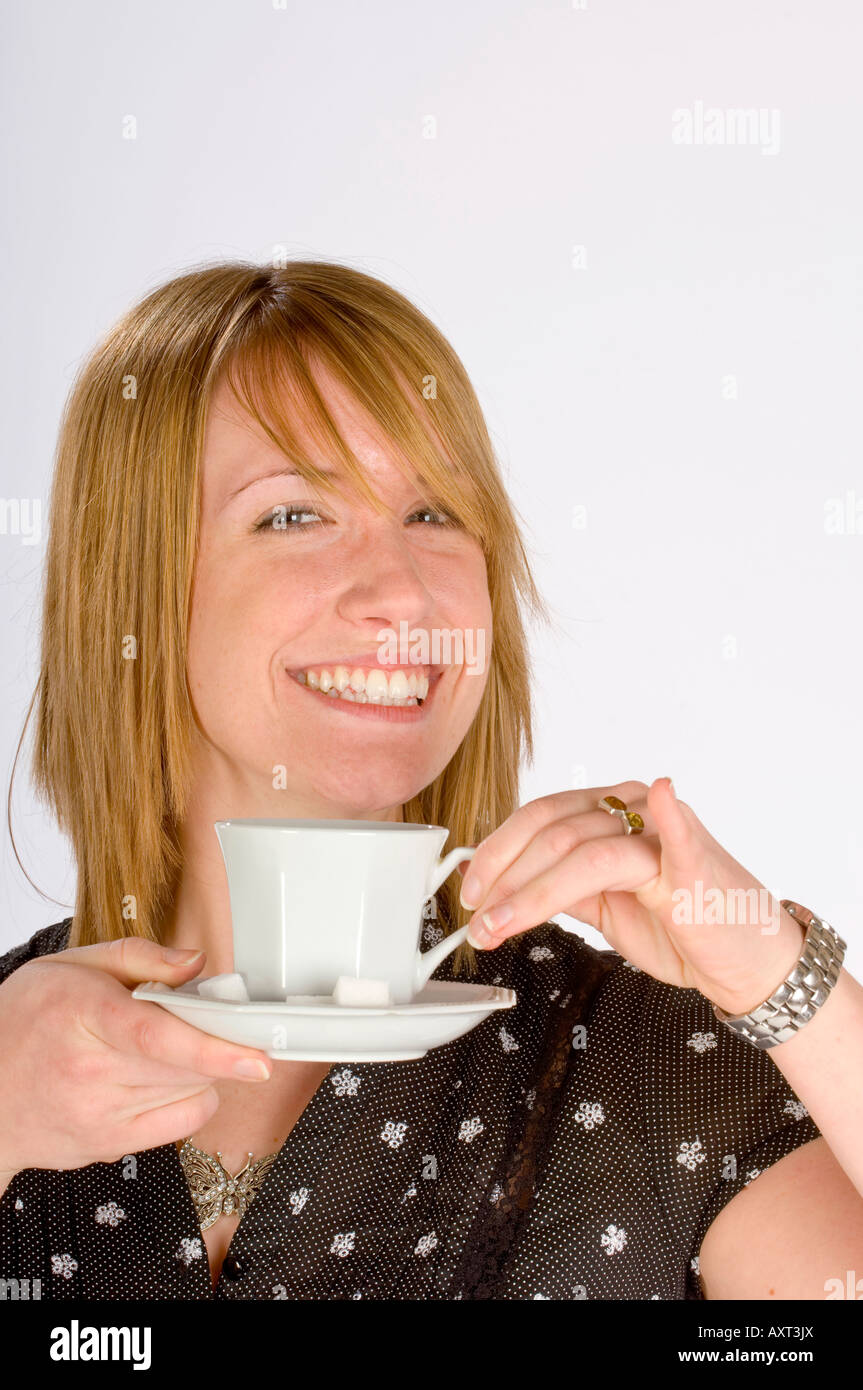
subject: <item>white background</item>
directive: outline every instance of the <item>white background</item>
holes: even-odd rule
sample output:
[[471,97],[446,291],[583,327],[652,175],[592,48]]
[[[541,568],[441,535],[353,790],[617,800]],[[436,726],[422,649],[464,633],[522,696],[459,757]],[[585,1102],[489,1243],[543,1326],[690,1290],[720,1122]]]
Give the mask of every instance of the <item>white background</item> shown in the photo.
[[[7,199],[2,292],[4,318],[2,498],[42,499],[43,540],[0,534],[3,661],[0,682],[0,763],[5,787],[37,669],[40,590],[52,457],[61,407],[80,359],[121,313],[157,283],[203,260],[288,256],[341,259],[395,284],[436,321],[460,354],[477,388],[556,628],[534,636],[539,754],[523,779],[522,800],[575,785],[670,775],[711,832],[768,887],[825,915],[849,941],[848,966],[863,971],[859,601],[863,536],[861,448],[861,14],[855,0],[601,3],[436,0],[436,4],[218,0],[90,0],[6,6],[0,132]],[[16,780],[12,822],[27,871],[61,905],[39,898],[17,866],[5,826],[0,881],[0,951],[72,912],[74,878],[65,843],[29,790],[26,763]],[[672,113],[703,108],[764,110],[772,144],[675,144]],[[843,535],[826,529],[833,498],[861,513]],[[127,116],[137,120],[136,139],[122,138]]]

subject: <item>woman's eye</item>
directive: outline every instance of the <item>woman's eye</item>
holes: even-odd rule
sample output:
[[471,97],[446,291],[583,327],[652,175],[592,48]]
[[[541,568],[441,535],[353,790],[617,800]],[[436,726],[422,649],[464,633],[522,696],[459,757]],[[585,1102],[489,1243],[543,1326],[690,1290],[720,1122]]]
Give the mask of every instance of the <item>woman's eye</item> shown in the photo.
[[[304,505],[296,505],[278,504],[254,525],[254,532],[260,532],[268,529],[277,530],[309,530],[318,525],[325,525],[314,508]],[[439,510],[429,507],[422,507],[412,514],[411,518],[430,518],[433,525],[440,527],[457,527],[459,523],[451,514],[444,510]],[[296,523],[295,518],[309,516],[319,518],[315,523]]]
[[441,526],[458,526],[455,518],[449,513],[444,510],[438,510],[428,507],[423,507],[413,514],[413,516],[428,516],[436,519],[434,524]]
[[[302,505],[290,505],[280,504],[275,507],[255,525],[254,530],[258,532],[266,529],[281,530],[295,529],[293,530],[311,529],[306,525],[296,525],[293,519],[297,517],[308,516],[318,517],[318,513],[312,508]],[[316,524],[325,524],[320,521]]]

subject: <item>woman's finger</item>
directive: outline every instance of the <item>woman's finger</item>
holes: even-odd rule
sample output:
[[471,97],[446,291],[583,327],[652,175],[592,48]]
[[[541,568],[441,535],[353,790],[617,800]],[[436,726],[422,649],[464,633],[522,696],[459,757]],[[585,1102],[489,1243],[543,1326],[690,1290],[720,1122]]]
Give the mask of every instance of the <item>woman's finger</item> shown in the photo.
[[215,1113],[219,1105],[219,1097],[214,1087],[209,1087],[201,1092],[143,1112],[129,1122],[126,1131],[128,1135],[129,1153],[136,1153],[140,1150],[159,1147],[174,1142],[179,1138],[193,1134]]
[[[556,820],[540,830],[496,880],[488,885],[486,896],[474,909],[481,914],[500,900],[510,897],[533,879],[538,877],[588,841],[606,836],[619,837],[627,835],[621,819],[603,810],[594,810]],[[646,801],[630,801],[627,808],[641,815],[644,822],[644,833],[656,834],[656,828],[648,811]]]
[[[535,836],[560,819],[595,811],[597,801],[604,796],[615,794],[631,808],[634,801],[645,802],[648,788],[645,783],[632,781],[605,788],[577,789],[538,798],[521,807],[483,841],[470,862],[462,887],[460,900],[464,907],[475,909],[486,900],[494,884],[509,868]],[[618,820],[605,812],[599,812],[609,820]]]
[[152,1110],[194,1097],[209,1089],[214,1084],[206,1077],[196,1084],[169,1086],[118,1086],[116,1105],[112,1107],[112,1115],[117,1122],[126,1123],[139,1115],[150,1113]]
[[497,905],[474,915],[469,924],[469,940],[479,945],[496,944],[510,936],[535,926],[595,893],[612,890],[633,892],[661,873],[661,846],[658,836],[640,835],[602,836],[588,841]]
[[[55,961],[100,970],[132,990],[137,984],[153,980],[173,986],[195,977],[203,968],[206,957],[203,951],[179,951],[172,953],[157,943],[141,937],[127,937],[69,949],[40,958],[44,961]],[[187,959],[170,959],[171,953]]]
[[[177,1068],[179,1072],[201,1075],[214,1079],[236,1078],[263,1081],[269,1079],[273,1063],[264,1052],[232,1043],[211,1035],[172,1015],[155,1003],[134,999],[128,994],[119,992],[108,1001],[102,1001],[87,1020],[87,1025],[94,1034],[119,1052],[147,1063],[152,1061]],[[140,1070],[146,1076],[146,1067]]]
[[[132,1089],[145,1088],[194,1087],[213,1082],[213,1076],[189,1067],[184,1067],[135,1052],[118,1053],[110,1044],[102,1043],[106,1080],[111,1084]],[[115,1082],[110,1082],[109,1069],[115,1070],[118,1078]]]

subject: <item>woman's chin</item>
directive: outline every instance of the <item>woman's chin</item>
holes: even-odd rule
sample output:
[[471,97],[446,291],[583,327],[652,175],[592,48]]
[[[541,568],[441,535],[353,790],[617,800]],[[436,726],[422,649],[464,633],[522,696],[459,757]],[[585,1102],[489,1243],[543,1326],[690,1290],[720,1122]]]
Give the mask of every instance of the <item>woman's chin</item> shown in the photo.
[[372,789],[367,785],[363,793],[358,792],[352,797],[343,784],[338,788],[332,788],[329,795],[324,787],[315,787],[314,802],[322,808],[318,811],[309,813],[310,817],[334,819],[379,819],[400,820],[402,807],[422,790],[414,781],[409,784],[374,784]]

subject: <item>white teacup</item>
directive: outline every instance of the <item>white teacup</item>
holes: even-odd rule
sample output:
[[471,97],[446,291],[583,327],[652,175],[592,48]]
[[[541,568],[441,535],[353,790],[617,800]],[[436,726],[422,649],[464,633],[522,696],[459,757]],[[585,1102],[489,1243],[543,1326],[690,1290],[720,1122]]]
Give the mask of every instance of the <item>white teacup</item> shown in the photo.
[[288,995],[332,995],[339,978],[387,981],[393,1003],[410,1003],[442,960],[468,935],[466,925],[424,953],[419,949],[423,906],[460,862],[472,858],[474,848],[458,847],[439,860],[449,830],[436,825],[345,820],[242,819],[216,822],[215,826],[227,870],[233,931],[234,970],[245,977],[250,1000],[277,1001]]

